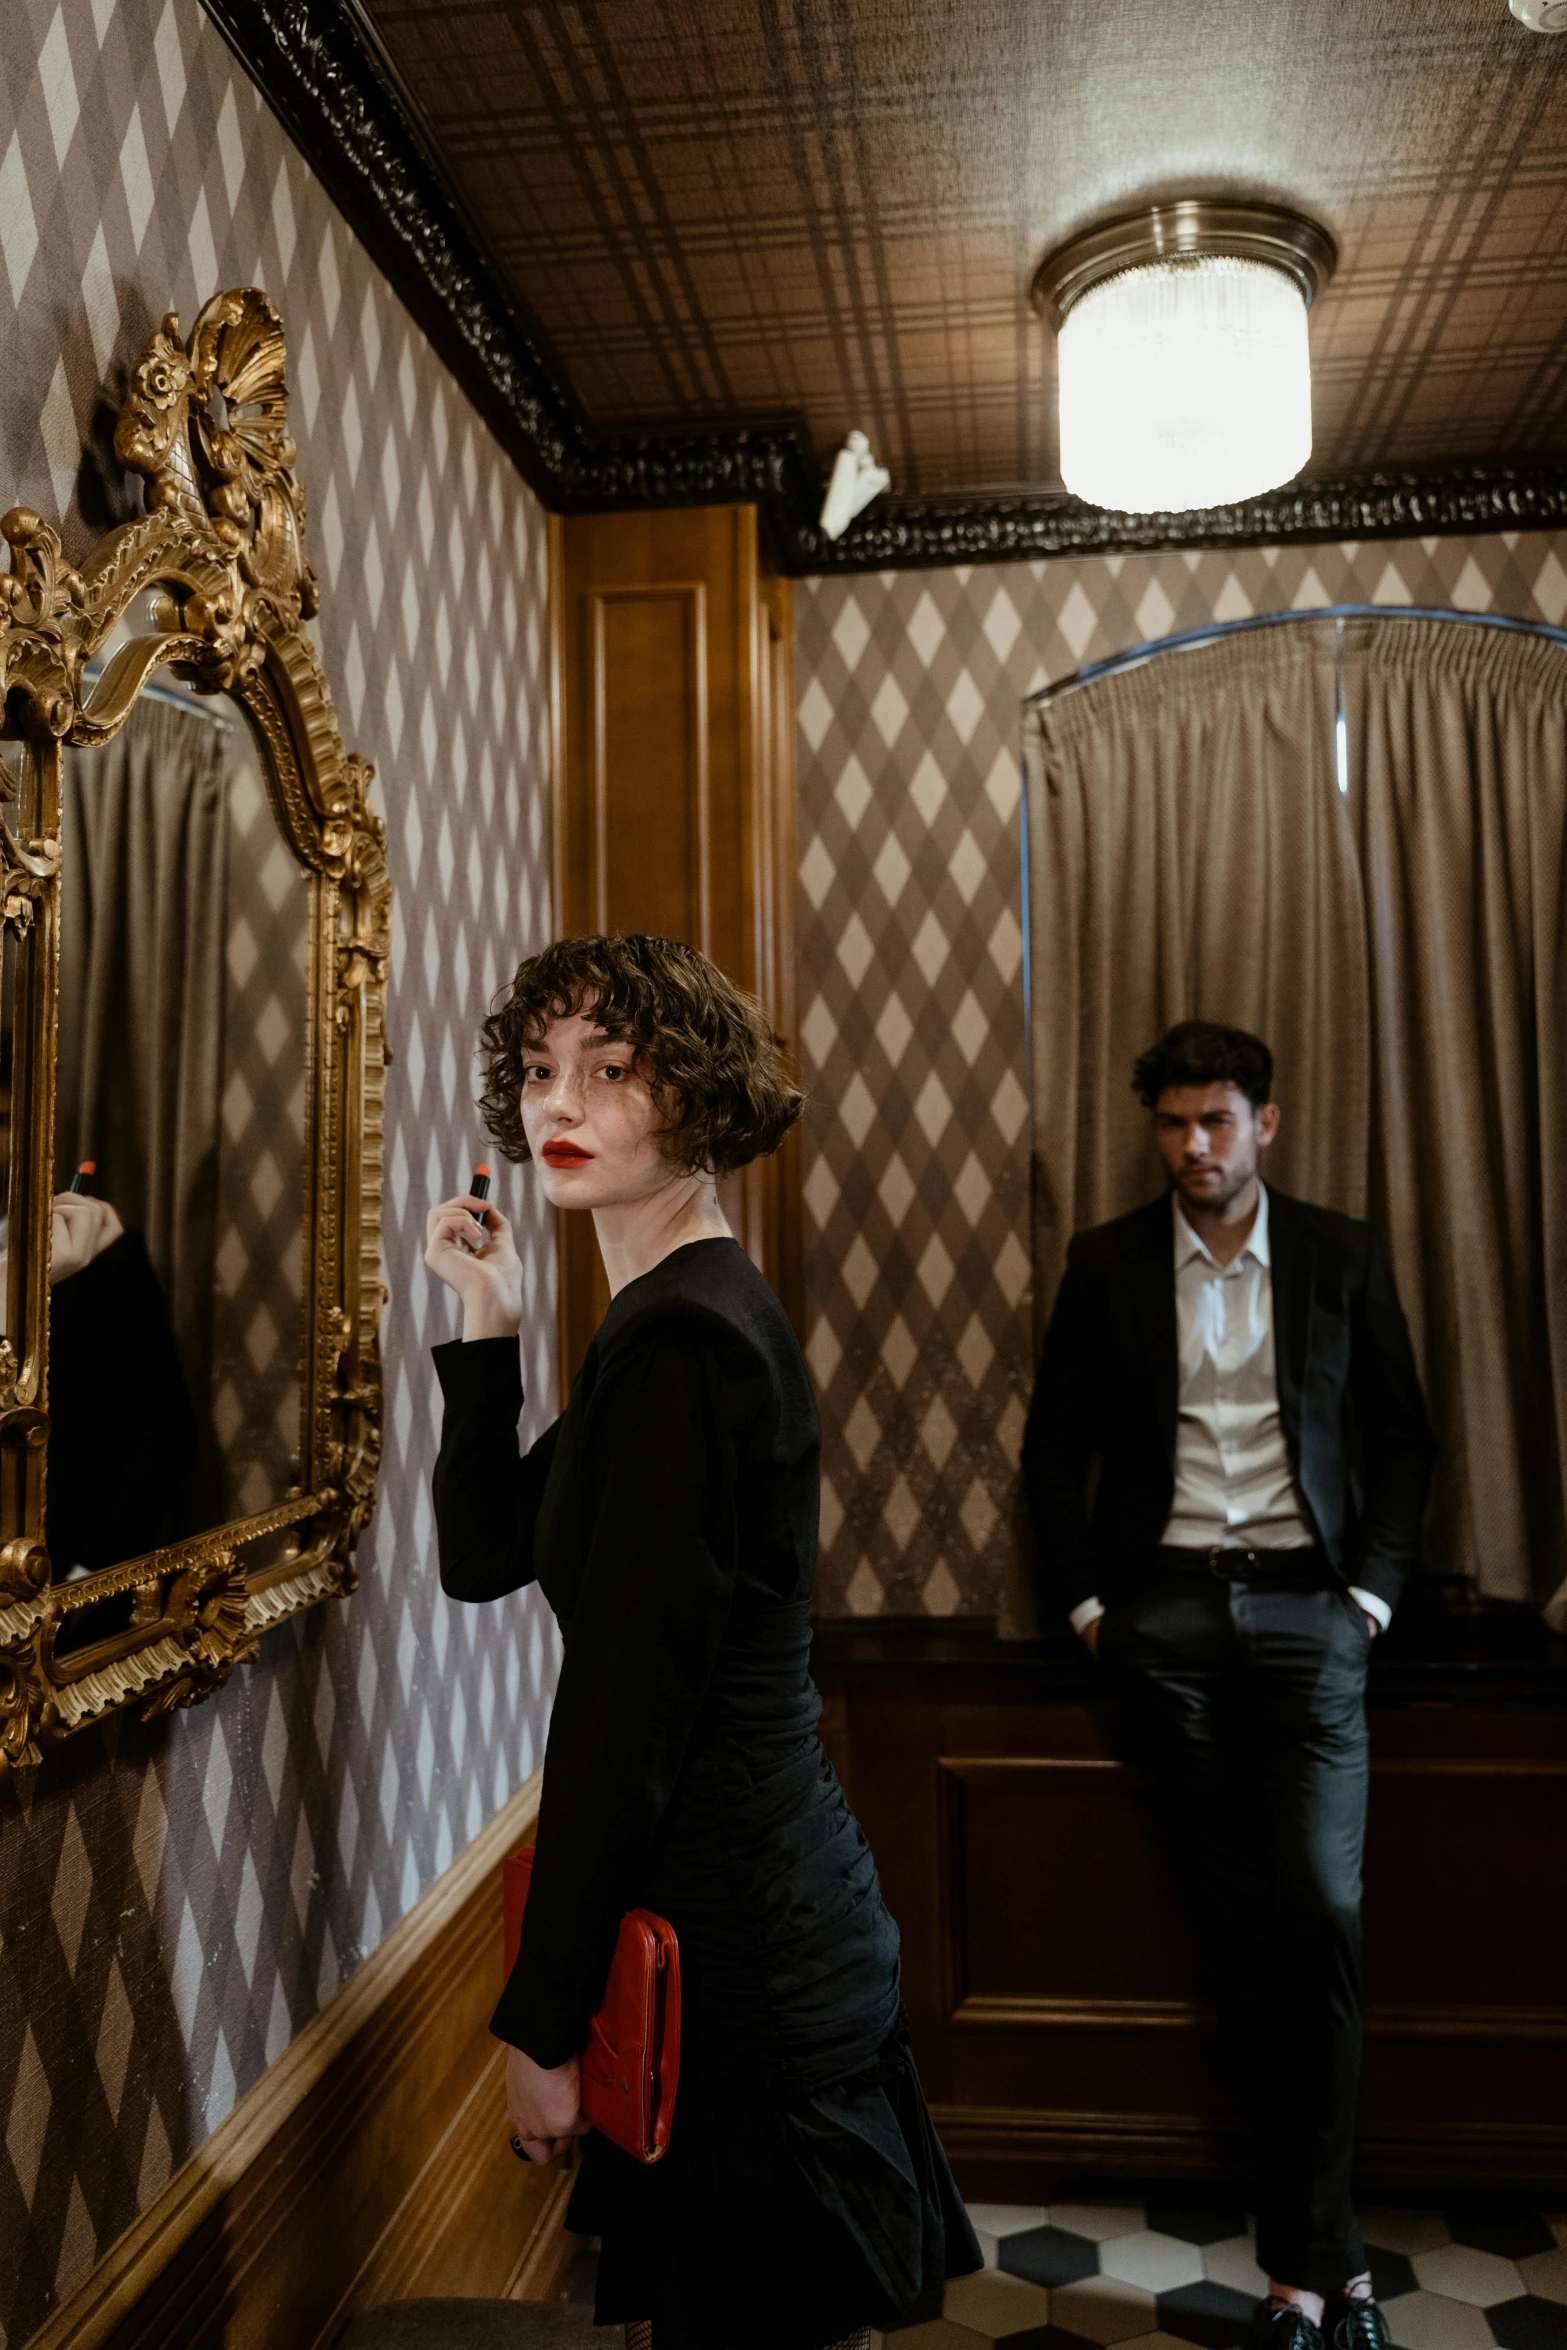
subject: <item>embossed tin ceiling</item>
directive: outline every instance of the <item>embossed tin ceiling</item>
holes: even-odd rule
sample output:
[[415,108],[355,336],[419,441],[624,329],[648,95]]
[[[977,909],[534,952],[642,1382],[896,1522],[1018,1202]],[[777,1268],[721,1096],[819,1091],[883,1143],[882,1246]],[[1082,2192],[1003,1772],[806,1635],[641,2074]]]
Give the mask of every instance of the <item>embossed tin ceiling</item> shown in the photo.
[[1055,485],[1052,342],[1027,307],[1028,280],[1044,249],[1075,229],[1155,193],[1255,192],[1295,204],[1325,223],[1340,246],[1340,270],[1313,315],[1317,423],[1311,476],[1567,449],[1567,43],[1529,34],[1497,0],[607,0],[361,0],[449,183],[515,298],[537,323],[595,426],[698,425],[803,412],[822,453],[861,424],[905,498]]

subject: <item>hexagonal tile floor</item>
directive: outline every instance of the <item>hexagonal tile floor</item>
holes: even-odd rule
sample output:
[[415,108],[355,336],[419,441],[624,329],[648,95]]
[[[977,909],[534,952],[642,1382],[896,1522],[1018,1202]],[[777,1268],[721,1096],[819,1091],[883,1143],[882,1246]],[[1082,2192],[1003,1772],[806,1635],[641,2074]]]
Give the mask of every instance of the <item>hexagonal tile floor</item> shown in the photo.
[[[1267,2281],[1256,2264],[1247,2214],[1219,2203],[1156,2196],[1141,2202],[1070,2200],[1045,2208],[975,2204],[969,2208],[985,2254],[985,2270],[947,2286],[939,2307],[913,2313],[909,2323],[874,2342],[898,2350],[1158,2350],[1233,2350]],[[1511,2201],[1363,2212],[1362,2221],[1374,2278],[1396,2350],[1567,2350],[1567,2216]]]

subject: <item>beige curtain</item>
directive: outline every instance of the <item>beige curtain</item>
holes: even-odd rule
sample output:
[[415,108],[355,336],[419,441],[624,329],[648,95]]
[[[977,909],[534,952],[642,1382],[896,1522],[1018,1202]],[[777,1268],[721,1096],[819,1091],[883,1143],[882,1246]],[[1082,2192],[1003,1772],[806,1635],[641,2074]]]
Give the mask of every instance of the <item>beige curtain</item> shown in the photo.
[[[1563,861],[1567,815],[1567,657],[1551,643],[1445,622],[1294,623],[1163,656],[1080,689],[1040,713],[1029,762],[1031,1009],[1035,1120],[1035,1293],[1042,1331],[1072,1233],[1154,1197],[1163,1177],[1128,1077],[1135,1054],[1178,1018],[1206,1016],[1257,1030],[1274,1047],[1283,1120],[1269,1171],[1283,1190],[1377,1221],[1387,1237],[1442,1448],[1425,1563],[1494,1597],[1549,1602],[1563,1580],[1562,1493],[1567,1451],[1567,1121],[1559,1059],[1567,990]],[[1340,791],[1333,729],[1341,693],[1349,752],[1348,795]]]
[[113,1203],[127,1228],[140,1229],[166,1295],[188,1388],[203,1434],[202,1457],[188,1505],[194,1523],[211,1523],[216,1512],[215,1461],[207,1418],[211,1384],[225,965],[227,855],[224,732],[203,713],[143,696],[112,743],[99,752],[69,754],[63,796],[56,1180],[62,1187],[83,1159],[98,1161],[94,1189]]
[[1467,1578],[1485,1596],[1562,1607],[1564,1470],[1567,1462],[1567,872],[1567,652],[1549,641],[1449,622],[1381,620],[1345,623],[1344,672],[1353,810],[1364,868],[1371,961],[1372,1121],[1368,1208],[1387,1235],[1440,1445],[1425,1547],[1431,1570]]
[[[1036,1300],[1047,1315],[1072,1234],[1156,1195],[1163,1175],[1129,1077],[1135,1055],[1175,1021],[1200,1016],[1256,1030],[1274,1046],[1284,1120],[1272,1167],[1280,1186],[1354,1213],[1364,1213],[1369,1074],[1364,937],[1355,845],[1345,805],[1334,786],[1334,632],[1301,627],[1244,635],[1161,657],[1078,690],[1042,711],[1029,765],[1031,1014],[1036,1135],[1035,1216]],[[1341,1041],[1332,1067],[1318,1047],[1324,1031]]]

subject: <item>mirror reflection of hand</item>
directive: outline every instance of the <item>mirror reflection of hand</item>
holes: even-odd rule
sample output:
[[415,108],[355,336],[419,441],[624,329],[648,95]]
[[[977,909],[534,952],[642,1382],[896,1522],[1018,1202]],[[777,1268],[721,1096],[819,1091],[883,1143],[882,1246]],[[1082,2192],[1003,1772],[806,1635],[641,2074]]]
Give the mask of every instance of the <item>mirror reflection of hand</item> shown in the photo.
[[83,1193],[56,1193],[52,1203],[52,1240],[49,1278],[51,1287],[79,1272],[123,1235],[124,1226],[111,1202]]
[[[510,1223],[491,1202],[463,1193],[429,1210],[425,1262],[431,1271],[457,1294],[464,1307],[464,1340],[517,1335],[522,1311],[522,1271]],[[486,1221],[482,1227],[475,1218],[482,1208]]]

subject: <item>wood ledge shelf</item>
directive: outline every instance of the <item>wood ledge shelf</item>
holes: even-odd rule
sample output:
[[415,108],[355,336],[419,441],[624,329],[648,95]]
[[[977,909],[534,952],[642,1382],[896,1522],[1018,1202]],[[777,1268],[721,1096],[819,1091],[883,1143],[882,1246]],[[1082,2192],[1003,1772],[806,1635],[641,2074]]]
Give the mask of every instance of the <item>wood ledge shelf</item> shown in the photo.
[[[1368,1695],[1372,1704],[1480,1700],[1490,1703],[1567,1703],[1567,1639],[1551,1631],[1531,1609],[1456,1611],[1416,1596],[1407,1602],[1374,1647]],[[949,1681],[969,1673],[995,1679],[1014,1699],[1024,1683],[1041,1698],[1103,1699],[1103,1678],[1079,1641],[1063,1626],[1031,1639],[1002,1639],[993,1617],[817,1618],[813,1663],[819,1682],[873,1681],[904,1672]]]

